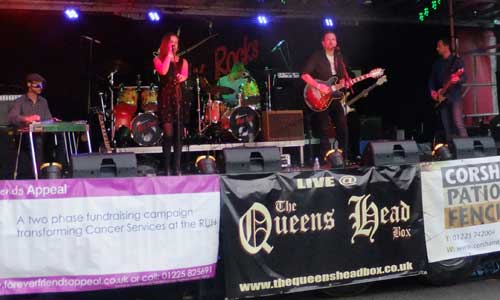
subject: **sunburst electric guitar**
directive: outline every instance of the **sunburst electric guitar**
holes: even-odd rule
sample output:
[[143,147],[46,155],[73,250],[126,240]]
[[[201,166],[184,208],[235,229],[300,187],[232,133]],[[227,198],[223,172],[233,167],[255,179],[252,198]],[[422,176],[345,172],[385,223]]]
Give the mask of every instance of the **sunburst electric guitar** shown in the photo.
[[352,98],[348,100],[347,100],[351,92],[347,92],[344,97],[340,100],[344,109],[344,113],[347,115],[350,111],[351,112],[355,110],[349,106],[354,104],[358,101],[363,98],[366,98],[371,91],[378,86],[385,84],[388,80],[386,75],[383,76],[377,79],[377,81],[370,86],[365,89]]
[[[343,87],[338,85],[338,78],[334,76],[327,81],[315,80],[319,83],[332,87],[336,87],[336,90],[334,92],[333,88],[327,93],[322,93],[319,89],[315,87],[310,85],[306,85],[304,92],[304,97],[306,105],[312,110],[318,112],[326,110],[330,105],[332,101],[342,99],[344,96]],[[355,78],[351,79],[351,83],[355,84],[364,80],[368,78],[377,78],[381,77],[384,73],[384,69],[378,68],[372,70],[368,73]]]

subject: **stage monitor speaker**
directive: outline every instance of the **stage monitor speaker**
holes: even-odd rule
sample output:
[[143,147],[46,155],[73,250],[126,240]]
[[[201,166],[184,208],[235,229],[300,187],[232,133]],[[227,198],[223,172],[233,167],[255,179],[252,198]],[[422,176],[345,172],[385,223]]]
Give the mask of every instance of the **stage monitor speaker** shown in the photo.
[[362,161],[363,165],[372,166],[395,165],[402,165],[415,164],[419,163],[419,150],[415,141],[373,141],[368,144],[365,150]]
[[279,148],[275,147],[262,147],[248,148],[244,148],[227,148],[223,150],[225,161],[225,170],[227,174],[242,173],[272,172],[281,171],[281,158]]
[[135,153],[113,153],[107,154],[94,153],[90,154],[80,154],[71,156],[72,166],[72,176],[75,178],[93,178],[116,177],[132,177],[137,176],[137,162]]
[[497,150],[495,140],[491,137],[471,137],[467,138],[452,138],[452,152],[454,155],[455,159],[460,159],[482,157],[493,156],[497,156]]
[[303,110],[279,110],[277,111],[264,111],[262,115],[262,133],[264,141],[272,141],[295,140],[304,140],[304,131]]

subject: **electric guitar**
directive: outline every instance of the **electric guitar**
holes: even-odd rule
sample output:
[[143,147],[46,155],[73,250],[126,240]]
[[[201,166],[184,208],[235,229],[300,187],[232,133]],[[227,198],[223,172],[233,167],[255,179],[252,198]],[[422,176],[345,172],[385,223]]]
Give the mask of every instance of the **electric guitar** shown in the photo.
[[460,77],[464,72],[464,68],[460,68],[450,76],[450,79],[446,82],[442,88],[437,91],[438,95],[437,99],[432,99],[437,102],[434,106],[435,109],[439,108],[443,102],[447,99],[446,93],[451,86],[455,84],[456,83],[452,83],[451,78],[454,75]]
[[103,153],[110,153],[113,151],[112,150],[105,126],[104,113],[100,111],[97,111],[97,114],[100,127],[103,141],[103,150],[100,146],[100,152]]
[[[341,89],[345,88],[338,83],[338,78],[335,76],[326,81],[315,80],[319,83],[326,85],[336,89],[334,92],[332,88],[328,93],[322,93],[319,89],[315,87],[307,84],[303,92],[306,105],[312,110],[319,112],[326,110],[330,105],[333,100],[339,100],[344,97],[344,93]],[[377,78],[381,77],[384,73],[384,69],[378,68],[372,70],[368,73],[352,79],[350,80],[353,85],[368,78]]]
[[342,105],[344,109],[344,113],[347,115],[350,112],[354,111],[354,109],[350,107],[352,105],[361,99],[367,97],[369,93],[370,92],[375,88],[384,84],[388,81],[387,76],[388,75],[385,75],[379,78],[378,78],[376,82],[359,93],[354,97],[348,101],[347,100],[351,92],[347,92],[343,98],[341,100]]

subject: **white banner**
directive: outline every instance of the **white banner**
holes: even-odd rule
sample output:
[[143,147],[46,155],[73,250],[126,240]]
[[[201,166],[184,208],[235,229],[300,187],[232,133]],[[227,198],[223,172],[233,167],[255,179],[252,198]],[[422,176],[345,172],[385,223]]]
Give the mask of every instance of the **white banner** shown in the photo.
[[492,157],[425,163],[421,163],[422,189],[422,195],[427,254],[429,262],[433,262],[493,252],[500,251],[500,156]]
[[219,217],[220,205],[219,179],[213,176],[139,178],[20,181],[0,181],[0,235],[2,243],[0,250],[0,294],[8,294],[101,289],[170,282],[214,277],[218,252]]

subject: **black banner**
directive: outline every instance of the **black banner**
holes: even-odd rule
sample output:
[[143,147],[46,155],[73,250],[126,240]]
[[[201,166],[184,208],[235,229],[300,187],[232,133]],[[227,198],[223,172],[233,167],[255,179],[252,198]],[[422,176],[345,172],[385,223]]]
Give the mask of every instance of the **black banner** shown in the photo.
[[270,174],[262,175],[239,175],[222,177],[223,221],[223,245],[226,275],[226,295],[230,299],[299,291],[352,283],[415,275],[421,273],[425,266],[425,249],[420,188],[420,174],[416,166],[384,167],[350,170]]

